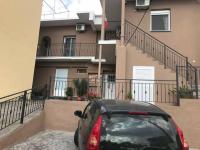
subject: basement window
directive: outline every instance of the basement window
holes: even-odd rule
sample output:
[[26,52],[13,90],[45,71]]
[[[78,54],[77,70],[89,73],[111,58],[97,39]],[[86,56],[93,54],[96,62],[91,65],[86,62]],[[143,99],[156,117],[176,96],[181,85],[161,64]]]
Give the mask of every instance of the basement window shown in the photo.
[[158,11],[151,11],[151,15],[150,22],[151,20],[150,26],[150,30],[153,31],[170,31],[171,29],[170,14],[170,10],[162,10]]

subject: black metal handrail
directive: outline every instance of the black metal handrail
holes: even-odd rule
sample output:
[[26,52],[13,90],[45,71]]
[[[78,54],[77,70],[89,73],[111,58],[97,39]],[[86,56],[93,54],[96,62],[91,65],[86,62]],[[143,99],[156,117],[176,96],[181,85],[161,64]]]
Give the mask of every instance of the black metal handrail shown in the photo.
[[[176,105],[177,105],[176,92],[176,81],[174,80],[150,80],[128,79],[124,79],[106,78],[102,77],[100,81],[96,78],[92,79],[86,78],[79,79],[81,80],[83,79],[88,82],[88,86],[84,88],[86,88],[86,92],[83,96],[85,100],[90,100],[91,97],[90,94],[95,95],[103,99],[126,100],[146,101],[147,102],[169,103]],[[66,92],[68,88],[71,88],[72,92],[71,99],[76,100],[77,93],[77,89],[74,84],[73,81],[77,79],[78,78],[58,78],[52,77],[49,84],[50,86],[49,90],[50,89],[49,93],[51,98],[62,98],[66,99],[67,97]],[[97,93],[98,89],[99,81],[101,84],[101,93]]]
[[105,34],[105,40],[120,40],[120,30],[119,32],[115,31],[106,31]]
[[[176,69],[176,77],[177,93],[179,93],[180,94],[176,96],[178,96],[177,99],[184,98],[180,96],[183,95],[185,99],[186,98],[194,98],[198,99],[199,95],[198,90],[199,92],[199,86],[198,88],[199,83],[198,68],[194,67],[192,67],[189,65],[187,66],[177,66]],[[182,75],[184,72],[184,76],[179,76],[180,72]]]
[[120,40],[121,34],[121,21],[113,20],[109,20],[108,22],[107,20],[107,25],[105,25],[105,40]]
[[22,125],[24,121],[24,117],[25,117],[28,115],[41,108],[44,108],[44,102],[48,95],[47,85],[43,86],[39,86],[35,88],[30,89],[19,92],[6,96],[0,98],[1,102],[0,103],[0,130],[2,130],[13,124],[19,120]]
[[200,85],[199,81],[200,83],[200,66],[195,66],[195,67],[197,71],[197,81],[198,85]]
[[183,55],[179,52],[175,50],[156,38],[151,35],[133,24],[130,22],[126,20],[125,27],[125,41],[128,41],[135,45],[137,47],[141,49],[144,53],[148,53],[150,55],[160,62],[164,64],[165,68],[167,67],[173,70],[174,71],[176,71],[176,66],[186,66],[187,70],[186,68],[185,73],[183,70],[178,72],[180,76],[185,77],[187,81],[190,81],[187,83],[191,83],[194,82],[189,80],[191,80],[190,76],[195,76],[194,73],[195,67],[190,64],[187,57]]
[[97,55],[97,51],[98,47],[97,43],[76,43],[72,44],[58,43],[53,43],[49,46],[48,47],[41,44],[38,45],[37,56],[40,57],[52,56],[63,57],[74,57],[87,56],[91,56],[95,57]]
[[[142,32],[150,37],[156,41],[164,45],[165,45],[171,49],[171,50],[180,55],[183,57],[188,58],[186,57],[180,53],[168,46],[164,43],[158,39],[154,37],[148,33],[146,32],[142,29],[138,27],[137,31],[138,30]],[[127,31],[126,28],[127,23],[135,28],[138,26],[136,26],[127,20],[126,19],[125,28],[125,38],[127,36],[126,31]],[[127,38],[128,40],[131,36]]]

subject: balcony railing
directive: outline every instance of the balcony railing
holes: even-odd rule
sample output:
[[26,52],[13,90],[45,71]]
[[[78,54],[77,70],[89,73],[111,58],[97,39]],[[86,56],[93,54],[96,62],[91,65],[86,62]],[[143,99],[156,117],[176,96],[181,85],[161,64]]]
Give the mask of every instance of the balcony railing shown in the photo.
[[[175,105],[179,104],[176,94],[176,81],[174,80],[147,80],[125,79],[115,79],[115,77],[111,75],[110,74],[107,78],[103,76],[100,81],[96,78],[80,78],[78,79],[80,81],[85,80],[87,86],[82,85],[82,89],[80,90],[84,91],[84,93],[82,97],[88,100],[99,97],[102,99],[125,100],[146,101],[144,102],[170,103]],[[76,78],[58,78],[52,77],[50,78],[49,87],[49,97],[52,98],[65,98],[66,100],[66,90],[67,88],[71,88],[72,92],[71,93],[73,98],[77,97],[79,89],[74,85],[74,80],[77,80]],[[101,84],[101,88],[100,86],[101,91],[100,93],[96,92],[98,91],[98,85],[99,81]]]
[[69,45],[62,43],[54,43],[49,46],[42,45],[38,45],[37,56],[38,57],[46,57],[50,56],[61,57],[95,57],[97,56],[97,52],[98,46],[96,43],[81,43],[69,44]]
[[120,40],[121,34],[121,22],[119,21],[108,21],[108,23],[106,27],[104,28],[106,28],[105,35],[105,40]]
[[116,32],[118,31],[106,31],[105,34],[105,40],[120,40],[120,31]]

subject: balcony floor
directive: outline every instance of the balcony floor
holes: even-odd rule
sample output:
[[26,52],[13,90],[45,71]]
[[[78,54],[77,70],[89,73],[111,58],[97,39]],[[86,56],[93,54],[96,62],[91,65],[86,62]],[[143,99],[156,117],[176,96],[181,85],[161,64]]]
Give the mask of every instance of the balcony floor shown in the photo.
[[8,149],[9,150],[77,150],[77,149],[73,142],[73,137],[74,133],[73,132],[59,131],[49,130],[45,130],[28,139],[24,142],[20,144],[15,145]]

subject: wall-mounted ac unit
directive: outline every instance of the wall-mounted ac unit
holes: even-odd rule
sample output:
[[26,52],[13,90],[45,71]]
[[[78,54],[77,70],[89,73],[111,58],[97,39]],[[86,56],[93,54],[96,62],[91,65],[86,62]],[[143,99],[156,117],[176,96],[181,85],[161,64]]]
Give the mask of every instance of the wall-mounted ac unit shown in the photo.
[[150,5],[150,0],[136,0],[136,8],[139,9],[147,9]]
[[76,31],[80,32],[84,32],[86,28],[85,29],[85,24],[76,24]]

